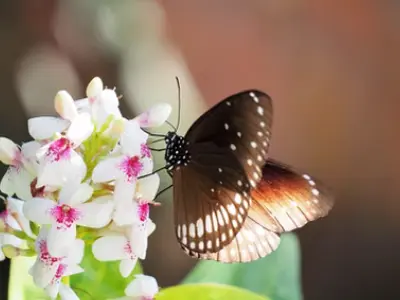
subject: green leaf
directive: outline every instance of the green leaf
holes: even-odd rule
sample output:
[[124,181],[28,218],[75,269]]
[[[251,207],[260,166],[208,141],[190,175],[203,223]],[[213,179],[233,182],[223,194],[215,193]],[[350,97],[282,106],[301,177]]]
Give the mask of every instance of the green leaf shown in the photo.
[[42,299],[44,300],[49,299],[43,290],[35,286],[32,279],[31,275],[28,274],[28,271],[35,261],[37,257],[18,257],[11,260],[10,274],[8,292],[8,300],[26,300],[35,299],[39,300]]
[[230,264],[225,264],[212,261],[203,261],[197,264],[184,280],[183,283],[190,283],[211,282],[232,285],[250,290],[257,293],[268,297],[273,300],[301,300],[302,298],[300,275],[300,249],[297,237],[293,234],[283,234],[280,246],[275,252],[264,258],[250,263]]
[[157,295],[155,299],[158,300],[226,300],[268,300],[268,299],[252,292],[246,290],[231,286],[218,284],[188,284],[167,288],[160,291]]
[[107,299],[120,297],[124,296],[124,291],[127,285],[134,279],[134,275],[143,273],[139,261],[136,265],[135,269],[129,277],[125,278],[122,277],[119,271],[119,261],[115,262],[99,262],[93,255],[91,249],[91,245],[87,245],[85,248],[85,255],[83,261],[80,265],[85,271],[79,274],[71,276],[70,283],[72,287],[80,298],[80,300]]

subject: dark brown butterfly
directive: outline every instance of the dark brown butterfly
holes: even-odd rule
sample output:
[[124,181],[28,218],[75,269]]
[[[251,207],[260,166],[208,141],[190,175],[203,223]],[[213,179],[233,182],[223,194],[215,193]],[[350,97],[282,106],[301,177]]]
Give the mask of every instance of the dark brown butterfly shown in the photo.
[[319,182],[308,175],[295,172],[290,168],[268,158],[268,149],[270,142],[272,119],[272,102],[270,97],[264,93],[256,90],[249,90],[234,95],[224,100],[205,113],[193,124],[184,137],[170,131],[165,138],[166,146],[165,156],[167,169],[173,179],[174,216],[176,236],[181,246],[187,254],[196,258],[217,260],[223,262],[247,262],[266,256],[278,247],[280,239],[279,234],[301,227],[308,222],[326,215],[333,205],[333,199]]

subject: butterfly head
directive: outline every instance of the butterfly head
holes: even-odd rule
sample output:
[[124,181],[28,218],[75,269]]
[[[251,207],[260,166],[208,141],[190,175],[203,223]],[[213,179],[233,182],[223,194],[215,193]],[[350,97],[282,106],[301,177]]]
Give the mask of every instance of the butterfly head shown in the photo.
[[182,136],[177,135],[175,132],[168,132],[165,138],[166,147],[165,156],[167,170],[172,170],[180,166],[186,166],[190,160],[191,157],[188,148],[189,142]]

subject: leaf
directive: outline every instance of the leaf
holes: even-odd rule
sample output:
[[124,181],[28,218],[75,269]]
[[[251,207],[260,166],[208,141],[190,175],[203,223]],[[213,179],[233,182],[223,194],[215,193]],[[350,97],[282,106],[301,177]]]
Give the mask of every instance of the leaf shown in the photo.
[[300,275],[300,250],[297,238],[294,234],[284,234],[279,247],[275,252],[266,257],[250,263],[231,264],[227,264],[211,261],[203,261],[197,264],[184,280],[183,283],[198,283],[211,282],[224,284],[228,284],[247,289],[257,293],[268,297],[273,300],[301,300],[302,298]]
[[141,274],[142,270],[139,261],[136,265],[135,269],[129,277],[123,278],[119,271],[119,261],[113,262],[100,262],[93,256],[90,245],[85,246],[85,253],[83,261],[80,265],[85,271],[82,273],[71,276],[70,282],[71,286],[80,298],[80,300],[107,299],[125,296],[124,291],[126,287],[134,278],[135,274]]
[[35,261],[37,257],[18,257],[11,260],[10,274],[8,290],[8,300],[25,300],[34,299],[41,300],[41,299],[45,300],[49,299],[43,290],[35,286],[32,279],[31,275],[28,274],[28,271]]
[[188,284],[167,288],[160,291],[155,298],[157,300],[224,300],[268,300],[268,298],[263,297],[252,292],[246,290],[231,286],[218,284]]

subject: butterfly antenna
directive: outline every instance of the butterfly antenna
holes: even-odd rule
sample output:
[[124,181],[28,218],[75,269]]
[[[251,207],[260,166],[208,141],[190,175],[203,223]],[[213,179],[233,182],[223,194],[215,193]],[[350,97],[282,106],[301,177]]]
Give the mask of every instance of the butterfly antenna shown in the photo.
[[162,190],[158,192],[154,198],[155,199],[157,199],[162,194],[171,188],[173,186],[172,184],[168,186],[167,187],[162,189]]
[[178,117],[177,124],[175,132],[179,129],[180,124],[181,110],[181,87],[180,82],[178,77],[175,77],[177,83],[178,91]]

